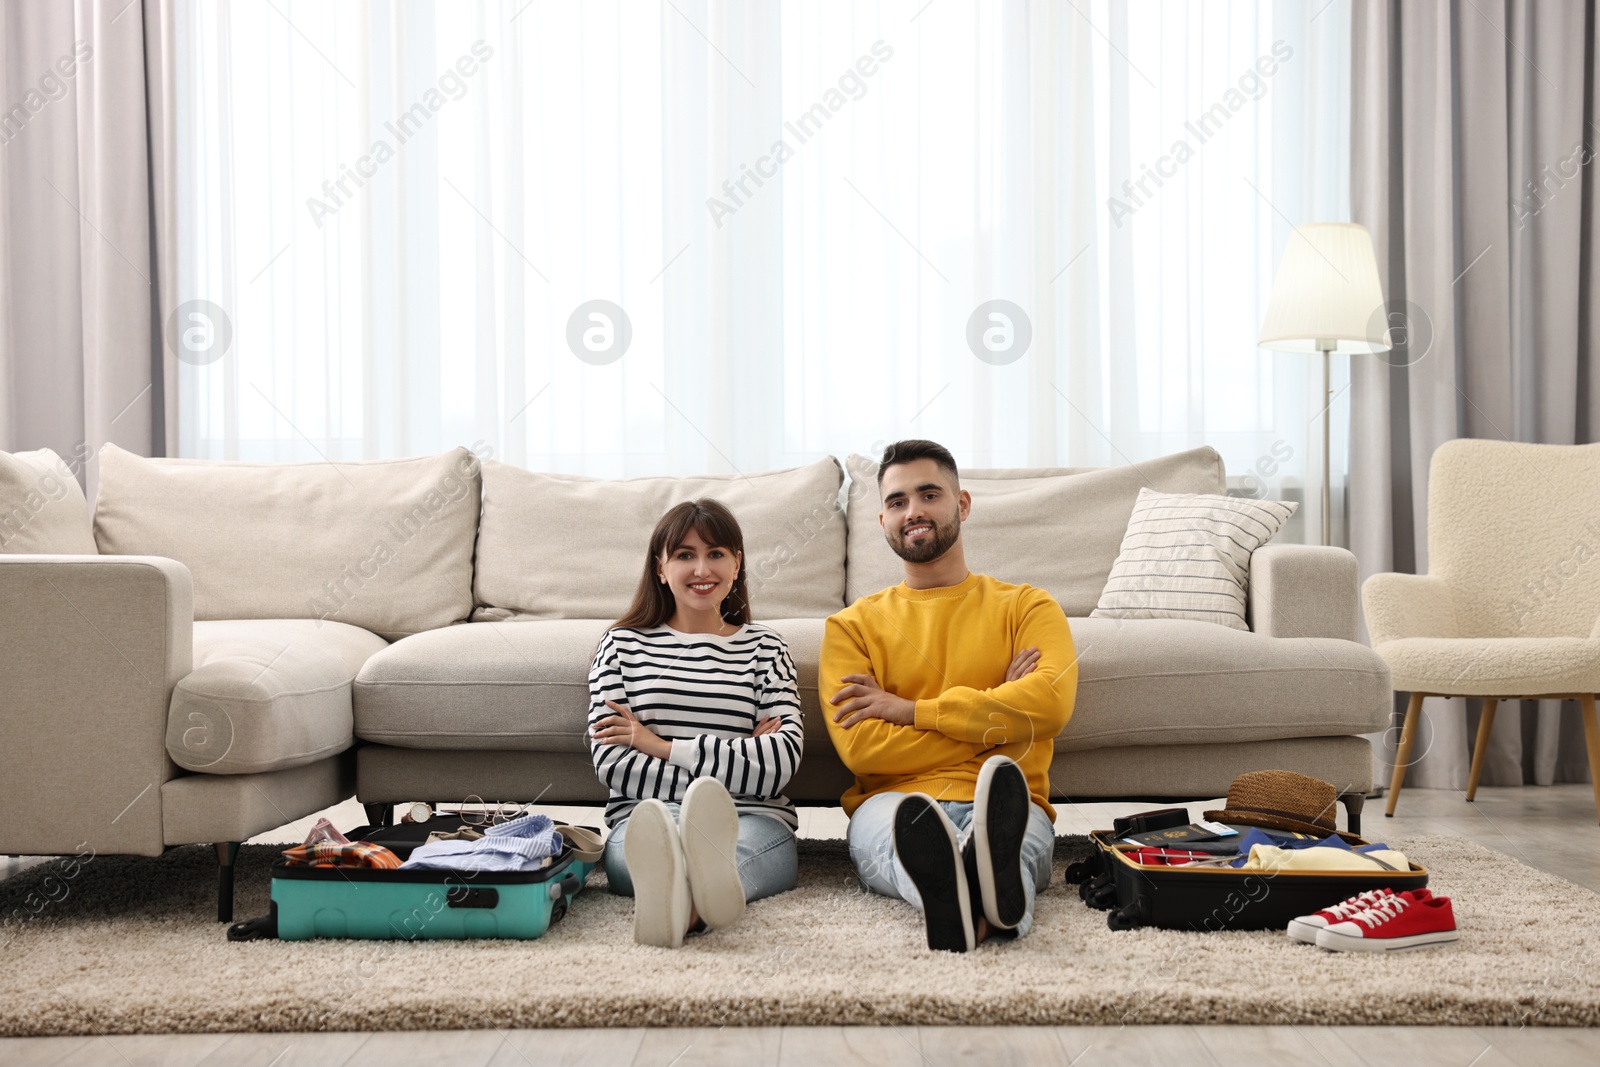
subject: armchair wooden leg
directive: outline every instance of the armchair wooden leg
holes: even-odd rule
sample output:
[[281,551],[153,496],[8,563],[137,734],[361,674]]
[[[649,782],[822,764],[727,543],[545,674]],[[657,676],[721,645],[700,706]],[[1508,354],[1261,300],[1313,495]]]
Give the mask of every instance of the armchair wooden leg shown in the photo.
[[1472,759],[1465,799],[1469,802],[1473,802],[1480,779],[1497,708],[1498,697],[1485,697]]
[[1596,699],[1594,694],[1582,694],[1580,698],[1591,778],[1596,801],[1597,817],[1600,817],[1600,722],[1597,722]]
[[234,865],[240,845],[240,842],[219,842],[214,846],[218,862],[218,922],[231,922],[233,917],[234,889]]
[[1385,810],[1386,817],[1393,817],[1415,740],[1416,730],[1425,694],[1412,692],[1404,722]]

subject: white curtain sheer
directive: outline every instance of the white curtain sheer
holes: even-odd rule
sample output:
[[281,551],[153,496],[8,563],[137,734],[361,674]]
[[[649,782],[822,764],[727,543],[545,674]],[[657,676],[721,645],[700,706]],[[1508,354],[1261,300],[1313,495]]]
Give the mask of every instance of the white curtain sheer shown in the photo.
[[[251,459],[381,458],[480,442],[520,466],[609,477],[762,469],[875,448],[900,436],[934,437],[970,466],[1118,464],[1207,443],[1219,448],[1243,491],[1317,500],[1320,367],[1254,345],[1276,263],[1293,223],[1348,219],[1349,6],[1275,3],[980,3],[943,0],[826,5],[796,2],[263,4],[180,4],[180,299],[205,300],[232,340],[225,354],[203,328],[181,371],[180,454]],[[1347,406],[1333,405],[1335,498],[1342,499]],[[1010,302],[979,319],[969,346],[969,321],[985,301]]]

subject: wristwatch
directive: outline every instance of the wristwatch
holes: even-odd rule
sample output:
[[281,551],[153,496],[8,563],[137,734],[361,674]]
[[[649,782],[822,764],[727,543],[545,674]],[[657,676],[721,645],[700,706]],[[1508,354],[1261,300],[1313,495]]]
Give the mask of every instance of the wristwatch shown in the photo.
[[401,821],[408,823],[420,823],[427,822],[433,813],[430,805],[423,802],[415,802],[408,807]]

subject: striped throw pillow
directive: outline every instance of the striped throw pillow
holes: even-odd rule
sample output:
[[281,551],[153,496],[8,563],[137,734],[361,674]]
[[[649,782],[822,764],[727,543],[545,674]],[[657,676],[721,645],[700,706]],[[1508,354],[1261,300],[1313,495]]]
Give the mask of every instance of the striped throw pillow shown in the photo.
[[1121,548],[1092,617],[1124,619],[1171,618],[1212,622],[1247,631],[1246,608],[1251,553],[1271,538],[1294,513],[1297,503],[1202,494],[1164,494],[1142,487],[1130,519]]

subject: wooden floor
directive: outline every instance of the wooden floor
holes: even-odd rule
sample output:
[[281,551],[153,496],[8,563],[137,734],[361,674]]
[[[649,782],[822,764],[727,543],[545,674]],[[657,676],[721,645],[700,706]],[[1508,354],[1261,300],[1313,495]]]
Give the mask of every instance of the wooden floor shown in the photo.
[[1499,1030],[1480,1028],[1149,1027],[1119,1028],[793,1028],[647,1031],[643,1030],[492,1031],[360,1034],[124,1036],[81,1038],[15,1039],[0,1044],[0,1062],[10,1065],[204,1065],[208,1067],[396,1067],[403,1064],[448,1064],[454,1067],[544,1067],[622,1064],[686,1067],[703,1064],[776,1065],[803,1067],[975,1064],[1092,1067],[1127,1067],[1138,1064],[1273,1065],[1449,1067],[1591,1067],[1600,1060],[1600,1032],[1577,1030]]
[[[520,1067],[566,1064],[629,1064],[674,1067],[720,1063],[816,1066],[835,1064],[1059,1064],[1077,1066],[1146,1064],[1280,1064],[1486,1067],[1592,1065],[1600,1063],[1600,1031],[1575,1029],[1236,1027],[1219,1025],[1195,1027],[726,1028],[720,1029],[181,1035],[0,1039],[0,1064],[131,1067],[178,1065],[285,1067],[294,1064],[394,1067],[407,1064]],[[1458,834],[1600,893],[1600,835],[1591,790],[1587,785],[1481,789],[1471,805],[1456,791],[1406,790],[1395,819],[1383,819],[1381,803],[1370,804],[1363,829],[1370,840],[1386,834]],[[1082,804],[1059,807],[1058,832],[1081,833],[1110,825],[1111,818],[1148,805]],[[839,809],[802,809],[802,834],[842,837],[845,821]],[[300,841],[309,819],[262,836],[263,841]],[[329,813],[339,826],[362,822],[360,807],[351,802]],[[0,878],[9,877],[36,861],[0,862]],[[569,810],[593,822],[593,810]],[[1193,815],[1218,804],[1192,804]]]

